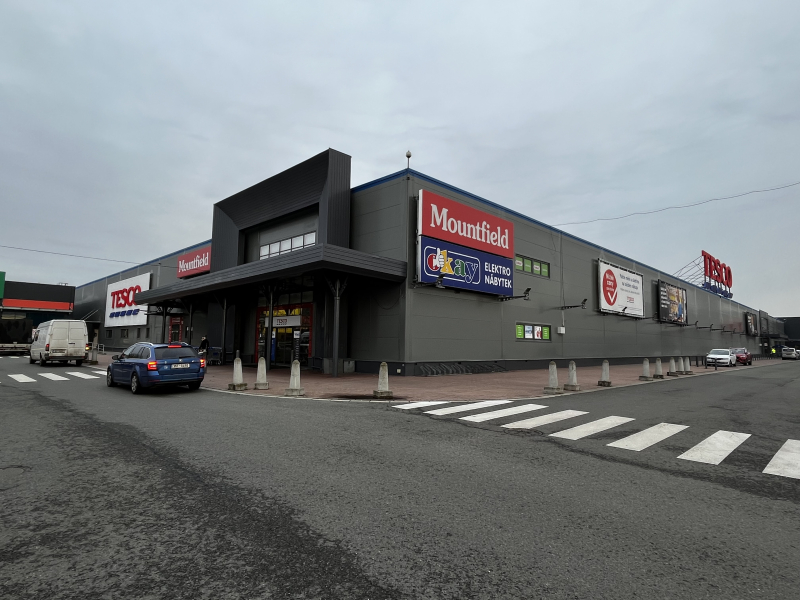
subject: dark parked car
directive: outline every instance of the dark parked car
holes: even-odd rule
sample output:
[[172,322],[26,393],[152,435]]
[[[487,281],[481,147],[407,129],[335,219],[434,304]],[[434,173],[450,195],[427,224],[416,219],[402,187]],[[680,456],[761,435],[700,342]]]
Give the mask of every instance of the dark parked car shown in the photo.
[[145,388],[169,385],[188,385],[189,389],[196,390],[201,386],[206,370],[206,360],[200,357],[194,348],[185,343],[164,344],[138,343],[125,350],[122,354],[112,356],[112,361],[107,370],[107,386],[112,387],[118,385],[130,386],[131,391],[135,394],[141,393]]
[[736,356],[736,362],[745,365],[752,365],[752,356],[746,348],[736,348],[732,350]]

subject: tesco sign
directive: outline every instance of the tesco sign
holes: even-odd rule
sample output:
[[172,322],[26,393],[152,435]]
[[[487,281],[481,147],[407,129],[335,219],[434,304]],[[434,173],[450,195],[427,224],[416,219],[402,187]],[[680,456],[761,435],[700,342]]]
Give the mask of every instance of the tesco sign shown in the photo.
[[728,288],[732,287],[732,268],[706,252],[702,250],[702,256],[704,260],[704,276],[708,279],[720,283]]
[[105,317],[105,327],[124,326],[141,326],[147,324],[147,305],[136,305],[135,300],[136,294],[150,289],[150,272],[121,281],[109,284],[107,290]]
[[512,222],[425,190],[420,190],[418,200],[418,228],[417,235],[447,241],[458,245],[509,258],[514,258],[514,231]]
[[207,245],[192,251],[183,254],[178,257],[177,274],[177,278],[183,278],[210,271],[210,261],[211,245]]

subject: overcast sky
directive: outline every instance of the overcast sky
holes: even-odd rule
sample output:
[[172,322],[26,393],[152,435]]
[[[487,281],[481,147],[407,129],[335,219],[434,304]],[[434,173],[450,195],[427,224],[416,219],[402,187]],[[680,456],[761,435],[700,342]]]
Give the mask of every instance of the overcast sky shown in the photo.
[[[699,2],[327,2],[40,2],[3,0],[0,13],[0,244],[142,262],[210,238],[212,204],[330,147],[351,155],[353,186],[404,168],[406,150],[411,149],[413,168],[552,225],[619,215],[800,182],[800,2]],[[800,315],[800,191],[798,187],[648,216],[562,227],[567,231],[671,274],[706,250],[733,267],[735,299],[778,316]],[[0,249],[0,268],[13,280],[79,285],[121,269],[125,265]]]

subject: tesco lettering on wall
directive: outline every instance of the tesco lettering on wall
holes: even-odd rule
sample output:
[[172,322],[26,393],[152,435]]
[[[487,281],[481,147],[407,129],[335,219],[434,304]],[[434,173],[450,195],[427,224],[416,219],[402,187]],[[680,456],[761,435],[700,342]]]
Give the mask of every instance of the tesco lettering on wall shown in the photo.
[[137,305],[134,300],[136,294],[150,289],[150,272],[121,281],[109,284],[107,288],[105,323],[105,327],[130,326],[143,326],[147,324],[147,305]]
[[194,275],[210,271],[210,261],[211,245],[207,245],[192,251],[183,254],[178,257],[177,274],[177,278],[185,278]]
[[643,275],[609,263],[599,259],[599,305],[601,311],[635,317],[644,317]]
[[420,190],[418,202],[418,235],[437,239],[508,258],[514,258],[514,231],[512,222],[498,217],[428,191]]

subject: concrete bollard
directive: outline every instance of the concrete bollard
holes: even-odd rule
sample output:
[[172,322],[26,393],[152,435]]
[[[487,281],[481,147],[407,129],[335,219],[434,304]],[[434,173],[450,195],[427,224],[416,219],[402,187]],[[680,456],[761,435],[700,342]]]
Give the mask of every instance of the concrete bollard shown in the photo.
[[233,370],[233,382],[228,385],[228,389],[237,391],[246,390],[247,388],[247,384],[243,382],[242,363],[239,355],[239,351],[237,349]]
[[393,393],[389,390],[388,375],[388,366],[386,362],[381,362],[379,369],[379,374],[378,389],[373,391],[373,397],[382,399],[387,398],[393,398]]
[[291,367],[291,371],[289,388],[285,388],[285,395],[297,397],[304,395],[304,390],[300,384],[300,364],[298,360],[293,360]]
[[610,372],[609,364],[608,360],[604,360],[602,364],[601,378],[598,382],[598,386],[607,387],[611,387]]
[[679,374],[676,370],[675,360],[671,356],[670,361],[670,363],[669,370],[667,374],[669,376],[676,376],[676,378]]
[[655,368],[654,379],[664,379],[661,360],[660,358],[657,358]]
[[676,372],[680,375],[684,375],[685,373],[684,362],[683,357],[679,356],[677,360],[677,368]]
[[684,362],[684,374],[687,375],[692,375],[694,374],[691,368],[691,362],[689,358],[690,357],[685,357]]
[[644,357],[643,362],[643,368],[642,375],[639,376],[639,380],[644,381],[651,381],[654,379],[650,375],[649,359]]
[[260,357],[258,363],[257,374],[257,378],[253,389],[260,390],[264,390],[269,389],[269,385],[266,376],[266,362],[264,357]]
[[544,389],[544,394],[560,394],[564,392],[563,388],[560,387],[558,383],[557,369],[555,361],[550,361],[549,366],[549,372],[548,385]]
[[564,385],[564,390],[571,391],[580,391],[580,386],[577,380],[577,373],[576,366],[574,361],[570,361],[569,365],[568,374],[568,383]]

